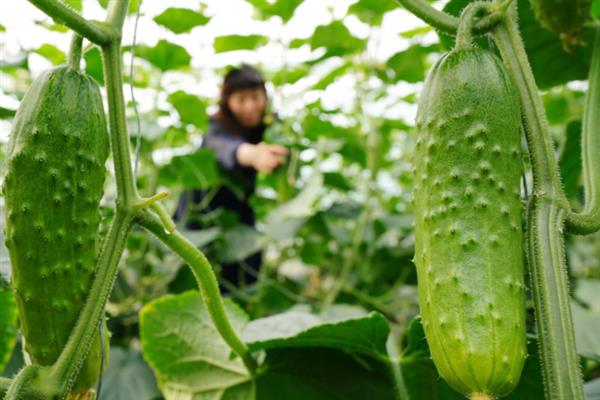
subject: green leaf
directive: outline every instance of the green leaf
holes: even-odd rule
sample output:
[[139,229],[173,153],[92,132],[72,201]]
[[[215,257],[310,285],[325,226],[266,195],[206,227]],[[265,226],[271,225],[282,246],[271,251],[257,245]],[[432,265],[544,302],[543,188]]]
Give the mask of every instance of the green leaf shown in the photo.
[[262,19],[266,19],[272,16],[278,16],[282,18],[283,22],[289,21],[294,14],[295,10],[302,2],[302,0],[277,0],[272,3],[266,0],[246,0],[253,5]]
[[63,0],[64,2],[80,13],[82,12],[82,1],[84,0]]
[[33,50],[33,52],[38,54],[51,61],[53,65],[58,65],[64,63],[66,59],[65,53],[53,45],[45,43],[37,49]]
[[[583,42],[588,44],[575,46],[569,51],[564,50],[559,34],[549,31],[541,26],[537,21],[528,1],[519,1],[519,26],[529,60],[538,86],[543,89],[562,84],[574,80],[585,80],[589,71],[594,33],[593,27],[584,28],[582,35]],[[465,5],[473,0],[451,0],[443,9],[453,15],[458,15]],[[447,47],[451,47],[453,42],[446,36],[443,40]],[[478,40],[479,44],[488,47],[486,38]]]
[[329,172],[323,173],[324,179],[324,184],[327,186],[338,189],[342,191],[348,191],[352,189],[350,182],[339,172]]
[[268,43],[268,39],[266,36],[258,35],[229,35],[225,36],[215,37],[213,45],[216,53],[240,50],[253,50]]
[[173,157],[169,163],[161,167],[158,172],[159,182],[167,186],[173,186],[180,183],[184,188],[193,188],[204,189],[216,185],[219,181],[219,173],[217,167],[216,159],[213,150],[202,148],[191,154]]
[[94,47],[94,48],[88,51],[84,54],[84,58],[86,67],[86,73],[94,78],[100,85],[104,84],[103,72],[103,68],[101,56],[99,49]]
[[593,380],[584,384],[585,399],[588,400],[600,400],[600,378],[597,378]]
[[564,189],[568,198],[574,200],[578,199],[579,195],[578,189],[582,170],[581,147],[581,139],[582,127],[580,119],[569,123],[566,130],[566,141],[561,154],[559,162],[559,167]]
[[[162,392],[166,400],[189,398],[212,400],[213,399],[232,400],[253,399],[253,386],[251,378],[240,359],[231,357],[231,351],[214,326],[200,294],[195,290],[178,295],[165,296],[146,305],[140,312],[140,333],[144,357],[152,368],[158,381]],[[231,301],[226,299],[224,303],[226,312],[235,332],[240,332],[247,322],[247,317],[243,311]]]
[[216,240],[221,235],[222,231],[220,227],[209,227],[211,228],[196,230],[179,230],[183,235],[198,248],[202,248]]
[[600,325],[600,296],[597,294],[600,293],[600,280],[583,279],[578,281],[578,286],[576,292],[576,297],[588,307],[584,308],[580,303],[572,302],[573,319],[575,328],[575,333],[578,353],[583,356],[594,360],[600,363],[600,335],[598,335],[598,328]]
[[[129,0],[129,4],[128,11],[129,14],[132,14],[136,13],[138,5],[138,0]],[[109,1],[110,0],[98,0],[98,2],[102,8],[106,9],[108,5]]]
[[312,50],[322,47],[324,46],[327,50],[326,56],[338,56],[355,53],[364,49],[366,45],[366,40],[360,39],[353,36],[341,20],[336,20],[328,25],[321,25],[316,28],[309,40]]
[[14,117],[15,113],[16,115],[16,110],[10,109],[3,107],[0,106],[0,119],[6,119]]
[[190,55],[185,48],[162,39],[154,47],[150,47],[142,45],[137,46],[135,52],[136,56],[145,59],[158,68],[163,72],[169,70],[176,69],[189,66],[191,59]]
[[4,279],[2,275],[0,275],[0,374],[3,371],[13,351],[16,342],[17,330],[17,315],[16,306],[12,291],[8,283]]
[[372,26],[379,25],[382,23],[383,16],[386,12],[397,8],[399,6],[393,1],[369,0],[360,0],[349,7],[348,13],[355,14],[364,22]]
[[396,53],[387,60],[386,64],[387,68],[384,75],[379,74],[383,80],[389,82],[395,82],[400,80],[412,83],[416,83],[424,80],[426,67],[425,63],[427,55],[436,50],[438,46],[429,46],[425,47],[420,45],[413,45],[406,50]]
[[313,206],[322,190],[323,184],[323,177],[320,173],[316,173],[310,179],[305,186],[295,197],[272,210],[265,219],[265,233],[273,240],[277,241],[292,237],[303,224],[306,220],[317,212]]
[[326,348],[288,348],[272,349],[267,352],[266,358],[261,372],[257,378],[257,398],[261,400],[330,400],[334,399],[347,400],[383,399],[388,400],[395,399],[394,386],[389,377],[390,364],[383,360],[378,360],[368,357],[358,357],[339,350],[334,350]]
[[600,0],[593,0],[591,7],[591,13],[594,18],[599,19],[600,19]]
[[306,65],[302,64],[297,67],[291,69],[287,69],[283,68],[278,70],[273,76],[271,80],[273,84],[277,86],[281,86],[284,84],[292,84],[296,82],[307,75],[309,71],[309,69]]
[[180,117],[180,121],[184,124],[192,124],[201,129],[205,129],[208,122],[208,118],[206,112],[206,108],[207,104],[197,96],[185,92],[180,90],[169,95],[168,100],[176,110]]
[[0,32],[5,32],[6,30],[5,26],[2,24],[0,24]]
[[267,238],[262,234],[252,227],[240,224],[224,232],[222,245],[218,246],[217,253],[219,260],[224,263],[231,263],[241,261],[258,252],[264,248],[268,243]]
[[351,67],[351,63],[345,63],[340,66],[333,69],[328,73],[319,81],[313,86],[313,89],[318,90],[323,90],[327,88],[327,87],[334,82],[347,71]]
[[244,340],[252,351],[291,347],[314,347],[336,349],[347,352],[362,354],[375,357],[386,357],[386,342],[389,332],[389,324],[381,314],[373,312],[363,317],[339,320],[333,322],[325,321],[318,317],[305,311],[291,311],[251,321],[246,327],[243,333]]
[[168,8],[159,15],[154,18],[154,21],[158,24],[163,26],[175,33],[178,34],[191,31],[194,27],[204,25],[211,19],[202,14],[189,9],[171,7],[173,8]]
[[141,354],[136,349],[125,349],[117,347],[112,347],[110,351],[110,361],[107,370],[104,372],[100,400],[129,400],[133,399],[142,400],[153,400],[160,396],[152,371],[142,358]]

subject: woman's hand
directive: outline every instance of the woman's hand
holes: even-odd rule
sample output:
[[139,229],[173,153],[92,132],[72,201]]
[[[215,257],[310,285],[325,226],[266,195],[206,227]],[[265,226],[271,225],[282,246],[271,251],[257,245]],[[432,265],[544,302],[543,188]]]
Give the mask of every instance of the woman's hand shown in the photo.
[[285,161],[285,158],[289,153],[288,149],[283,146],[261,142],[255,145],[248,143],[242,143],[238,148],[236,155],[237,160],[240,165],[253,168],[261,172],[270,173]]

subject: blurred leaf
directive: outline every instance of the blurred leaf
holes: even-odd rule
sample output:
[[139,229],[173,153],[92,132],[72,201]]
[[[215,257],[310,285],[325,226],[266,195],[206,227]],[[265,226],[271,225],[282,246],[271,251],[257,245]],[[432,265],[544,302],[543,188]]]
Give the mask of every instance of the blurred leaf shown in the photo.
[[295,197],[272,210],[265,219],[265,232],[271,239],[279,241],[293,236],[298,229],[299,229],[306,219],[315,214],[317,210],[314,209],[314,205],[322,189],[323,183],[323,177],[320,173],[315,172],[306,185]]
[[290,49],[300,48],[302,46],[306,44],[309,44],[309,39],[305,38],[297,38],[290,41],[289,46]]
[[2,24],[0,24],[0,32],[5,32],[6,30],[5,26]]
[[84,0],[63,0],[64,2],[80,13],[82,12],[82,1]]
[[266,19],[272,16],[278,16],[282,18],[283,22],[289,21],[294,14],[295,10],[302,2],[302,0],[277,0],[274,2],[270,2],[267,0],[246,0],[255,7],[262,19]]
[[138,45],[135,52],[136,56],[145,59],[162,71],[170,70],[188,66],[192,58],[185,48],[162,39],[154,47],[150,47],[142,45]]
[[58,65],[64,63],[66,59],[65,53],[53,45],[45,43],[37,49],[33,50],[33,52],[38,54],[51,61],[53,65]]
[[[529,60],[538,86],[543,89],[562,84],[574,80],[586,80],[590,64],[594,31],[593,27],[584,28],[582,35],[583,42],[588,45],[574,46],[569,53],[564,49],[559,34],[544,29],[536,20],[529,2],[525,1],[519,1],[519,26]],[[451,0],[443,9],[453,15],[458,15],[465,5],[473,0]],[[445,36],[444,42],[447,47],[451,47],[453,43]],[[487,40],[484,36],[478,43],[487,47]]]
[[[138,0],[129,0],[129,4],[128,11],[129,14],[132,14],[136,13],[138,5]],[[98,2],[102,8],[106,9],[108,5],[109,1],[110,0],[98,0]]]
[[600,378],[597,378],[593,380],[584,384],[585,399],[588,400],[600,400]]
[[304,77],[309,73],[309,69],[306,65],[302,64],[297,67],[288,69],[284,68],[278,69],[276,73],[273,76],[271,80],[272,83],[277,86],[281,86],[284,84],[292,84]]
[[41,26],[48,30],[56,32],[65,33],[69,32],[69,28],[63,25],[54,23],[49,23],[49,22],[45,20],[43,21],[35,21],[36,24]]
[[221,262],[225,263],[229,263],[241,261],[263,249],[267,244],[267,240],[266,236],[262,234],[252,227],[240,224],[224,232],[222,236],[223,240],[222,244],[218,248],[218,257]]
[[84,58],[86,66],[86,73],[93,77],[100,85],[104,85],[103,72],[103,68],[101,56],[100,52],[98,48],[95,47],[88,51],[84,54]]
[[591,7],[591,13],[594,18],[599,19],[600,19],[600,0],[593,0]]
[[213,150],[202,148],[189,155],[176,156],[167,164],[160,168],[158,174],[160,183],[170,187],[178,183],[185,188],[192,188],[203,189],[213,186],[219,182],[219,175],[216,160]]
[[352,186],[348,180],[339,172],[327,172],[323,173],[324,181],[324,185],[344,191],[348,191],[352,189]]
[[154,21],[158,24],[163,26],[175,33],[178,34],[191,31],[194,27],[204,25],[211,19],[193,10],[182,8],[176,8],[172,7],[168,8],[159,15],[154,18]]
[[387,69],[387,76],[380,76],[384,81],[393,82],[400,80],[412,83],[416,83],[424,80],[426,68],[425,61],[428,54],[438,49],[435,45],[426,47],[419,45],[413,45],[406,50],[396,53],[386,61]]
[[108,367],[102,378],[103,382],[100,400],[153,400],[160,396],[152,371],[149,367],[143,360],[141,355],[137,350],[112,347],[110,351],[110,359]]
[[253,50],[260,46],[264,45],[268,43],[268,39],[266,36],[258,35],[249,35],[245,36],[241,35],[228,35],[226,36],[215,37],[213,45],[216,53],[239,50]]
[[16,110],[10,109],[3,107],[0,106],[0,119],[6,119],[11,118],[16,114]]
[[[166,400],[172,400],[185,398],[234,400],[253,399],[253,386],[250,376],[240,359],[231,357],[231,350],[214,326],[200,293],[196,291],[190,291],[182,294],[165,296],[146,305],[140,312],[140,332],[144,357],[153,369]],[[224,303],[226,313],[234,331],[240,332],[247,322],[247,316],[236,304],[225,298]]]
[[580,119],[569,123],[566,130],[566,139],[564,147],[560,157],[559,164],[560,174],[562,179],[564,191],[569,199],[577,199],[580,178],[582,169],[581,148],[581,134],[582,128]]
[[429,26],[424,26],[426,27],[419,27],[406,31],[400,33],[400,36],[410,39],[415,37],[417,36],[424,35],[430,32],[433,29]]
[[322,47],[324,46],[327,50],[326,56],[338,56],[355,53],[364,49],[366,45],[366,40],[360,39],[353,36],[341,20],[336,20],[327,25],[321,25],[316,28],[309,40],[312,50]]
[[547,117],[550,124],[559,124],[565,122],[570,116],[569,109],[565,95],[561,93],[559,94],[551,92],[543,96],[543,99]]
[[220,227],[209,227],[211,228],[196,230],[181,230],[181,232],[189,241],[193,243],[196,247],[201,248],[211,243],[215,240],[221,235],[222,231]]
[[203,129],[207,127],[208,119],[206,112],[206,103],[196,96],[180,90],[169,95],[168,100],[173,106],[179,114],[180,120],[183,124],[192,124],[199,128]]
[[333,69],[328,73],[319,81],[313,86],[313,89],[318,90],[323,90],[327,88],[331,84],[334,82],[348,70],[352,66],[351,63],[345,63],[340,66]]
[[5,281],[3,276],[0,274],[0,374],[3,371],[13,351],[16,342],[17,332],[17,314],[16,305],[10,285]]
[[577,347],[578,353],[597,362],[600,362],[600,336],[597,329],[600,325],[600,281],[587,279],[589,280],[579,280],[576,292],[576,296],[580,301],[584,302],[587,308],[575,302],[572,302],[573,317]]
[[355,14],[364,22],[372,26],[381,24],[383,16],[386,12],[397,8],[398,4],[392,1],[370,0],[360,0],[349,7],[348,13]]

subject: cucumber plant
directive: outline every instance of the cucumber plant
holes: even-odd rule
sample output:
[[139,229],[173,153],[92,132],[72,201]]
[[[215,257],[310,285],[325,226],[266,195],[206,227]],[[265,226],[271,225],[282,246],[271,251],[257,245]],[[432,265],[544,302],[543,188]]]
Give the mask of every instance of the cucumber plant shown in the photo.
[[[251,372],[255,369],[254,359],[233,330],[225,313],[214,272],[203,254],[177,231],[159,202],[167,193],[161,193],[146,199],[139,196],[134,184],[124,106],[121,49],[121,32],[129,4],[129,0],[110,0],[106,21],[89,21],[59,0],[31,0],[34,5],[75,32],[70,54],[70,65],[46,72],[34,82],[19,109],[10,139],[8,165],[4,189],[7,202],[7,239],[13,271],[13,286],[19,306],[19,314],[31,361],[12,380],[0,379],[0,399],[83,399],[93,395],[91,388],[99,374],[100,340],[97,333],[103,320],[105,304],[110,294],[126,239],[134,224],[139,224],[154,234],[183,258],[196,276],[217,330]],[[115,214],[108,232],[96,256],[96,233],[99,219],[98,208],[103,186],[109,141],[113,156],[117,191]],[[77,70],[81,54],[81,37],[101,48],[108,101],[109,140],[99,91],[94,81]]]
[[[562,189],[545,113],[519,32],[516,15],[516,2],[501,2],[477,2],[468,7],[480,7],[484,15],[473,22],[471,32],[479,34],[490,33],[499,51],[511,81],[517,92],[523,128],[526,136],[533,177],[533,190],[527,204],[527,227],[524,244],[527,251],[527,261],[534,301],[542,368],[547,399],[584,399],[578,356],[576,352],[564,252],[564,230],[577,234],[590,234],[600,229],[600,29],[597,27],[585,105],[582,140],[583,177],[585,188],[585,209],[578,213],[571,208]],[[417,249],[416,262],[419,269],[421,304],[425,318],[430,314],[438,325],[426,331],[438,369],[455,387],[474,398],[483,398],[473,388],[455,384],[457,376],[446,373],[450,365],[436,356],[443,330],[439,324],[458,321],[440,313],[451,309],[446,298],[436,297],[444,305],[437,305],[437,313],[429,308],[426,300],[436,298],[435,279],[439,279],[439,290],[450,295],[450,300],[457,299],[460,292],[448,290],[456,273],[469,267],[456,268],[455,262],[460,260],[461,251],[447,237],[443,249],[435,241],[436,228],[442,235],[442,224],[431,220],[432,214],[437,218],[451,218],[451,210],[443,204],[444,180],[453,167],[460,168],[482,156],[477,147],[465,140],[455,159],[450,154],[436,155],[420,150],[417,165],[417,175],[433,173],[426,188],[416,187],[417,246],[421,243],[421,250]],[[450,93],[435,90],[431,75],[423,92],[420,127],[422,146],[443,146],[432,139],[439,128],[434,126],[436,115],[456,113],[470,103],[464,99],[469,95],[471,79],[457,95],[454,80],[460,82],[465,74],[464,69],[461,74],[446,74],[447,81],[444,85],[453,89]],[[411,12],[441,31],[454,34],[462,27],[459,19],[437,10],[421,0],[398,0]],[[489,366],[480,359],[465,360],[463,354],[469,354],[473,346],[465,341],[453,344],[449,341],[443,344],[453,347],[446,357],[456,359],[459,365],[480,372]],[[453,121],[437,135],[468,134],[468,126]],[[502,312],[522,314],[522,304],[499,301],[491,305],[505,308]],[[494,106],[487,109],[486,119],[493,121],[496,112],[504,119],[514,118],[503,108]],[[475,329],[476,314],[467,314],[464,303],[458,303],[458,315],[469,320],[472,325],[458,325]],[[511,259],[506,252],[492,257],[507,269],[507,278],[515,277],[508,270]],[[490,169],[491,173],[508,178],[507,168],[521,169],[518,158],[501,170]],[[477,79],[474,69],[466,71],[483,93],[490,84]],[[520,331],[503,338],[503,347],[524,333]],[[447,59],[437,63],[431,74],[435,79]],[[490,189],[474,190],[473,196],[488,196]],[[506,224],[494,224],[502,239]],[[446,109],[438,97],[444,97],[454,108]],[[435,201],[445,211],[444,215],[431,207]],[[433,169],[440,160],[446,164],[444,169]],[[465,278],[461,275],[456,275],[455,284],[461,284]],[[506,128],[502,133],[508,141],[512,131]],[[476,279],[482,271],[474,271],[468,277]],[[467,223],[464,219],[446,220],[452,223]],[[469,172],[482,174],[474,164]],[[456,193],[446,190],[449,202]],[[490,241],[492,236],[488,234],[477,239]],[[495,219],[486,219],[483,226],[492,224]],[[516,211],[508,203],[509,214]],[[547,7],[554,2],[541,0]],[[432,277],[427,276],[427,268],[431,268]],[[492,311],[486,318],[493,320],[494,315]],[[499,279],[495,284],[502,285],[505,280]],[[497,98],[489,104],[496,104],[501,100]],[[496,382],[493,373],[489,382]],[[488,395],[503,395],[502,391]],[[456,186],[464,189],[464,182]],[[462,227],[456,226],[455,235]],[[519,252],[519,246],[511,252]]]

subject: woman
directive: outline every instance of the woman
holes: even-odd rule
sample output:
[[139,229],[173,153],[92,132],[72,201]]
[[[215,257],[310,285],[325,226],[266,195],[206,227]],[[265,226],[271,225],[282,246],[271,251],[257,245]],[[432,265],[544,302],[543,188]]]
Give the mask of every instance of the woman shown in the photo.
[[[210,200],[206,198],[207,193],[199,190],[187,191],[181,196],[175,219],[184,222],[187,229],[202,229],[201,215],[195,210],[204,199],[208,201],[207,207],[200,211],[204,214],[222,208],[234,213],[238,216],[238,222],[251,226],[255,224],[255,215],[248,202],[249,198],[255,191],[256,171],[270,173],[285,161],[288,151],[285,147],[264,143],[262,139],[266,126],[264,122],[267,103],[268,99],[264,79],[256,69],[244,63],[241,67],[230,70],[224,78],[218,112],[210,119],[208,130],[204,137],[202,147],[210,148],[215,152],[218,163],[227,179],[241,190],[233,190],[227,186],[222,186]],[[257,253],[238,264],[222,264],[221,277],[236,286],[255,282],[261,262],[261,253]]]

